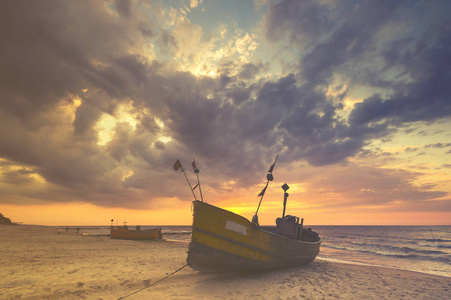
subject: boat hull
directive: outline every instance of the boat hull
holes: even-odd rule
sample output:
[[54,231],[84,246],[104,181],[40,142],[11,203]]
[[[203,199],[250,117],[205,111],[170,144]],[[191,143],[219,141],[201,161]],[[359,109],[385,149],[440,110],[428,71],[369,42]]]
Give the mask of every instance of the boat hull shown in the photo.
[[315,259],[319,251],[321,241],[318,237],[312,241],[305,241],[288,238],[255,226],[247,219],[231,212],[200,201],[194,201],[194,210],[192,234],[192,239],[189,246],[187,261],[188,265],[195,269],[205,271],[222,269],[227,270],[267,270],[308,264]]
[[152,240],[161,239],[162,237],[161,228],[155,228],[143,230],[131,230],[121,227],[115,226],[111,226],[111,233],[110,238],[112,239],[116,239],[139,240]]

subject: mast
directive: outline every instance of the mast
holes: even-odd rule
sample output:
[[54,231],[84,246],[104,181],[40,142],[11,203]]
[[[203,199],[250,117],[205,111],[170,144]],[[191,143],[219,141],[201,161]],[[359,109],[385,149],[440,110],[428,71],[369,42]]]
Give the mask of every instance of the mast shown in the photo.
[[177,159],[177,160],[173,166],[173,169],[176,171],[180,169],[183,173],[186,179],[191,191],[193,195],[195,200],[197,200],[196,196],[191,185],[189,180],[181,163],[179,159]]
[[260,196],[261,197],[256,211],[255,214],[252,219],[252,223],[258,226],[259,225],[258,220],[258,214],[259,208],[261,204],[265,193],[270,181],[272,181],[274,178],[272,174],[273,170],[275,166],[279,155],[277,155],[274,162],[271,166],[266,177],[267,177],[267,181],[266,185],[263,190],[262,190],[258,196]]
[[201,188],[199,177],[200,170],[196,167],[195,159],[193,158],[192,166],[194,170],[194,174],[195,172],[197,176],[198,183],[193,189],[193,190],[197,187],[199,187],[199,190],[202,202],[204,202]]

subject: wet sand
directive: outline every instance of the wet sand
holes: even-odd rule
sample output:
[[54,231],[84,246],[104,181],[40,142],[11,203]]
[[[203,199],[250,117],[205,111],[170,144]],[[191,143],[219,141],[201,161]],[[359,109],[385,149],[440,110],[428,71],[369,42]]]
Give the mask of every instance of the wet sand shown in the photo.
[[[249,274],[235,273],[200,273],[187,266],[171,276],[171,274],[185,265],[187,243],[167,241],[138,241],[112,240],[107,237],[84,236],[71,230],[66,234],[64,230],[59,233],[52,227],[24,226],[0,226],[0,299],[118,299],[122,297],[126,299],[435,299],[449,299],[451,292],[451,278],[393,269],[346,264],[317,260],[307,266],[270,272]],[[155,283],[169,275],[165,280]]]

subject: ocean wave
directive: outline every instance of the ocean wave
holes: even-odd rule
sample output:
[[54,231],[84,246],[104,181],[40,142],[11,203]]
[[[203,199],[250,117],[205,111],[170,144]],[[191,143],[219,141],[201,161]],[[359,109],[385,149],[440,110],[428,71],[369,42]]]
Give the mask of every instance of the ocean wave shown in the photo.
[[168,231],[162,230],[162,233],[165,235],[188,235],[192,233],[191,231]]
[[441,275],[451,276],[451,226],[317,226],[316,230],[320,235],[322,240],[320,256],[347,261],[356,261],[423,272],[434,272]]
[[385,254],[381,254],[377,253],[375,254],[382,255],[397,258],[414,260],[429,261],[439,262],[443,263],[447,263],[447,264],[451,263],[451,258],[447,257],[439,256],[440,257],[434,256],[435,257],[429,256],[417,255],[411,254],[405,255],[389,254],[391,253]]
[[[376,249],[387,250],[391,252],[400,253],[398,252],[405,253],[416,253],[432,255],[437,254],[435,255],[446,254],[448,253],[438,250],[428,250],[416,249],[411,247],[403,246],[402,247],[389,245],[377,244],[361,242],[354,242],[352,243],[361,246],[365,248],[364,250],[368,250],[371,251],[372,249]],[[358,249],[361,250],[363,249]]]
[[418,250],[407,247],[400,247],[388,246],[386,245],[378,248],[374,247],[370,248],[360,248],[347,246],[335,245],[322,244],[322,247],[340,250],[355,252],[367,253],[381,256],[414,260],[433,261],[447,263],[451,263],[451,257],[444,252],[440,251],[428,250]]
[[435,243],[427,243],[419,242],[421,243],[417,243],[417,245],[425,247],[435,248],[446,249],[451,249],[451,245],[447,245]]
[[445,239],[420,239],[428,242],[440,242],[451,243],[451,240]]

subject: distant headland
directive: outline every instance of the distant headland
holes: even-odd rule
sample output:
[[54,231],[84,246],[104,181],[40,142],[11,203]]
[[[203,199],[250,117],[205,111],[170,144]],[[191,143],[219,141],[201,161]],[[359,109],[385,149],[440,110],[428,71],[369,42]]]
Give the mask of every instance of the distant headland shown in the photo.
[[3,225],[18,225],[14,223],[10,220],[11,219],[5,217],[0,213],[0,224]]

